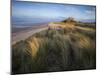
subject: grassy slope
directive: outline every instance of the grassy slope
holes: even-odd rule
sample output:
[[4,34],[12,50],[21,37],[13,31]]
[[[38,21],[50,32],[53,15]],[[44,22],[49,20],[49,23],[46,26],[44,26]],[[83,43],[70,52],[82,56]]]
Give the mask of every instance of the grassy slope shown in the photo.
[[12,46],[12,67],[13,67],[12,69],[14,73],[21,73],[38,72],[44,72],[55,71],[70,70],[87,69],[92,69],[96,68],[96,58],[95,39],[95,27],[91,27],[86,25],[82,26],[79,24],[73,28],[69,27],[67,27],[63,29],[58,30],[50,29],[37,33],[34,35],[30,37],[24,41],[21,41]]

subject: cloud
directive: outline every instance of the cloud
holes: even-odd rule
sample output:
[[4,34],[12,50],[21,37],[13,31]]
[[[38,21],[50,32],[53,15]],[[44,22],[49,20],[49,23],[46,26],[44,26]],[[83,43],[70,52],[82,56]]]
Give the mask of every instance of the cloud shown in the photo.
[[88,15],[95,15],[96,11],[95,13],[95,8],[93,8],[85,10],[85,13]]
[[95,11],[87,10],[84,12],[89,15],[95,15]]

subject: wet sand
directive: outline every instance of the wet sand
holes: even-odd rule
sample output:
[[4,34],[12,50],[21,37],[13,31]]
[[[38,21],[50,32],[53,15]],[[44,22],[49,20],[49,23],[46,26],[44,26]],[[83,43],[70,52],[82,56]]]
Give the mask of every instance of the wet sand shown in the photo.
[[16,32],[12,32],[12,42],[10,43],[14,44],[19,41],[22,40],[24,40],[36,33],[44,30],[48,29],[48,26],[46,25],[40,25],[42,26],[37,26],[29,27],[24,29],[24,28],[21,30]]

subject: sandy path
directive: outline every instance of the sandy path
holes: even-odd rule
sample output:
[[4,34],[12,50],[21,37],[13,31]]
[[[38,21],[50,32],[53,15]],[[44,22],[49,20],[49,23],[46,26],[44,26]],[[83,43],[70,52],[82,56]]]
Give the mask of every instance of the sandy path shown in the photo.
[[30,36],[34,34],[43,30],[45,30],[49,27],[44,27],[42,28],[33,29],[33,31],[31,28],[31,30],[18,33],[17,33],[13,35],[12,36],[12,44],[14,44],[19,41],[22,40],[24,40]]

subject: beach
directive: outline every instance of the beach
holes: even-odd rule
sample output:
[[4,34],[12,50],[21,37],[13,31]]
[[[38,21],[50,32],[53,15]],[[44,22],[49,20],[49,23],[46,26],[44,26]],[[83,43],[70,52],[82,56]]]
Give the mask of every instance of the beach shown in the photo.
[[22,40],[24,40],[36,33],[42,31],[42,30],[46,30],[48,28],[47,24],[45,25],[39,25],[26,28],[22,28],[23,29],[21,30],[18,29],[22,29],[20,28],[15,28],[16,30],[15,32],[11,31],[13,32],[12,35],[12,42],[10,43],[14,44]]

